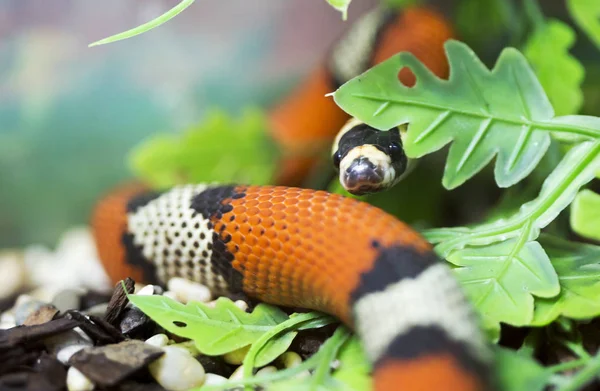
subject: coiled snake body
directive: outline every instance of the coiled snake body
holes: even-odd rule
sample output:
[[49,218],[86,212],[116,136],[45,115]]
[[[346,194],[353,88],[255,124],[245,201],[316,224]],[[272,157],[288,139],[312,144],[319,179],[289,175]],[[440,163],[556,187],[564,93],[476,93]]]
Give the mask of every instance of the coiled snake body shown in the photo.
[[[493,389],[489,376],[490,352],[473,316],[472,311],[450,271],[434,254],[429,243],[409,227],[392,216],[366,203],[321,191],[280,186],[248,186],[195,184],[179,186],[164,192],[149,191],[133,185],[119,189],[103,199],[96,208],[92,224],[99,254],[110,277],[115,281],[130,276],[139,281],[163,283],[172,277],[179,276],[203,283],[216,292],[242,292],[251,297],[273,304],[314,309],[333,314],[356,331],[374,367],[375,391],[455,390],[480,391]],[[288,147],[333,139],[332,128],[339,129],[347,119],[323,100],[310,108],[309,102],[322,87],[313,80],[312,85],[275,110],[273,117],[275,139]],[[438,32],[411,37],[410,31],[424,31],[414,13],[424,12],[427,20],[437,20],[426,12],[418,10],[398,18],[401,22],[388,27],[405,33],[403,44],[412,43],[413,47],[394,46],[389,31],[378,32],[383,42],[377,55],[382,59],[401,50],[440,53],[443,61],[442,41],[435,37],[447,35]],[[414,45],[429,36],[434,36],[435,50]],[[436,55],[425,58],[433,70],[446,69],[436,61]],[[295,122],[304,107],[316,116],[304,114],[302,125]],[[293,158],[284,165],[288,174],[303,165],[288,164]],[[293,144],[294,134],[301,135],[299,144]],[[339,79],[348,72],[338,72]],[[316,74],[324,76],[322,67]]]

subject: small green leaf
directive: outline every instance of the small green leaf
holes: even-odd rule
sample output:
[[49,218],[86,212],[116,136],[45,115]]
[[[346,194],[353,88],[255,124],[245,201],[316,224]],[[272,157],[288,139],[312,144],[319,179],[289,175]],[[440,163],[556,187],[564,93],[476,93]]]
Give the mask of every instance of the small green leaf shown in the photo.
[[372,379],[370,375],[372,367],[368,360],[360,342],[356,336],[352,336],[342,347],[339,353],[339,366],[331,376],[336,380],[343,383],[347,386],[346,390],[359,391],[368,391],[372,390]]
[[142,25],[118,34],[103,39],[90,44],[89,47],[110,43],[122,40],[139,35],[163,24],[171,19],[180,13],[192,4],[196,0],[182,0],[178,5],[156,18]]
[[347,20],[347,14],[349,5],[352,0],[326,0],[331,6],[337,10],[342,13],[342,18],[344,21]]
[[537,299],[535,305],[534,317],[531,324],[535,326],[543,326],[552,322],[560,316],[576,319],[589,319],[600,315],[600,247],[581,243],[570,242],[559,238],[546,235],[542,235],[540,241],[551,260],[553,266],[557,273],[561,288],[560,293],[557,297]]
[[543,391],[550,380],[552,372],[542,366],[532,358],[519,353],[513,350],[501,347],[496,348],[496,361],[495,370],[499,378],[500,389],[504,391]]
[[600,48],[600,2],[592,0],[568,0],[567,5],[569,12],[580,28],[585,31],[591,40]]
[[154,186],[160,188],[168,187],[182,183],[217,182],[226,182],[252,184],[270,184],[275,168],[276,160],[276,150],[268,141],[265,130],[267,127],[263,112],[254,109],[245,111],[238,120],[220,110],[211,110],[202,123],[192,126],[180,136],[169,134],[160,134],[151,138],[132,151],[130,155],[130,166],[137,176]]
[[585,189],[579,192],[575,199],[571,205],[571,210],[570,221],[572,229],[581,236],[592,239],[600,240],[600,195],[590,190]]
[[509,32],[515,20],[515,12],[514,7],[511,2],[503,0],[491,0],[487,1],[475,0],[461,0],[457,6],[456,11],[456,27],[461,38],[470,43],[479,46],[498,38],[502,34]]
[[[247,313],[238,308],[232,301],[226,298],[219,298],[214,308],[198,302],[191,302],[185,305],[164,296],[148,296],[130,295],[129,300],[157,323],[171,333],[194,340],[198,350],[207,355],[221,355],[252,344],[264,334],[288,319],[287,315],[276,307],[264,304],[259,304],[252,313]],[[286,350],[292,342],[293,337],[283,336],[259,352],[266,357],[256,360],[261,362],[269,358],[273,359]]]
[[536,28],[524,47],[524,53],[535,71],[551,102],[557,115],[577,114],[583,103],[583,93],[581,87],[585,74],[584,66],[573,56],[568,52],[575,42],[576,34],[567,24],[557,20],[551,20]]
[[536,242],[519,243],[515,238],[506,241],[482,247],[470,247],[454,252],[446,259],[455,266],[454,271],[456,276],[487,325],[502,322],[513,325],[520,326],[530,324],[533,317],[534,303],[534,295],[538,297],[552,297],[557,295],[560,290],[556,273],[542,247]]

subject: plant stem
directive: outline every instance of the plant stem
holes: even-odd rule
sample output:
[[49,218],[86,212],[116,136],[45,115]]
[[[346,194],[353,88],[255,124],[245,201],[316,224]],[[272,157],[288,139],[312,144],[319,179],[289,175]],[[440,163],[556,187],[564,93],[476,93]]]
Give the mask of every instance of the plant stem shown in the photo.
[[585,368],[578,372],[575,376],[571,378],[569,382],[557,388],[556,391],[575,391],[580,390],[586,385],[594,379],[600,371],[600,355],[596,355],[591,359],[588,362]]

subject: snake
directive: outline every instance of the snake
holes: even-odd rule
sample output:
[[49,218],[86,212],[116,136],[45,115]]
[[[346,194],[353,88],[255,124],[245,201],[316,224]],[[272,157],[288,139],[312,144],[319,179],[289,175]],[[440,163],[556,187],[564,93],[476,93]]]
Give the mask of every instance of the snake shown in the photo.
[[[128,277],[140,282],[164,285],[172,277],[182,277],[205,285],[215,294],[240,293],[262,302],[288,307],[312,309],[333,315],[355,331],[373,368],[374,391],[415,391],[434,390],[489,391],[497,389],[492,375],[493,355],[473,309],[449,267],[437,256],[430,243],[413,229],[392,215],[363,201],[337,194],[285,184],[263,186],[236,184],[200,183],[178,185],[171,188],[158,190],[137,184],[122,185],[102,197],[93,211],[91,227],[99,257],[113,283]],[[356,192],[366,192],[390,185],[406,172],[408,161],[395,149],[401,147],[402,129],[379,132],[379,138],[367,125],[340,115],[323,99],[302,123],[320,126],[327,134],[317,135],[315,127],[305,135],[293,126],[277,136],[279,141],[291,149],[294,131],[303,134],[296,149],[321,140],[332,148],[334,163],[340,167],[340,177]],[[394,16],[378,11],[357,24],[367,31],[351,29],[349,36],[368,47],[376,46],[375,54],[361,57],[351,52],[362,44],[334,48],[327,63],[338,65],[337,72],[323,72],[328,68],[321,67],[299,94],[310,100],[332,80],[341,82],[370,64],[396,52],[392,37],[399,35],[414,53],[435,52],[432,48],[420,49],[424,42],[443,44],[435,40],[448,32],[426,32],[425,25],[433,20],[440,26],[440,16],[428,10],[409,8]],[[307,169],[307,157],[299,154],[287,160],[280,178],[282,182],[294,180],[296,174]],[[296,105],[296,110],[312,107],[295,94],[273,113],[279,122],[285,117],[282,113]],[[342,66],[341,59],[354,57],[360,64]],[[429,67],[443,73],[444,66],[433,61]],[[338,138],[329,128],[338,125]],[[394,170],[387,177],[380,169]],[[410,35],[416,29],[421,36]],[[328,121],[327,127],[319,119]]]

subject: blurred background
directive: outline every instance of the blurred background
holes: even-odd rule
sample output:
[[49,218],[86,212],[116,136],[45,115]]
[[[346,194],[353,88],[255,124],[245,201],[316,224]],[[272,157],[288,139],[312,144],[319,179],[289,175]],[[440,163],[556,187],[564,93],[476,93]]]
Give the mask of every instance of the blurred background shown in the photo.
[[[210,109],[216,107],[235,114],[250,106],[267,108],[283,95],[321,59],[330,45],[346,26],[380,1],[374,0],[356,0],[352,2],[347,23],[323,0],[199,0],[173,20],[158,28],[135,38],[103,46],[88,48],[89,43],[144,23],[176,5],[177,0],[1,0],[0,5],[0,248],[17,247],[32,243],[52,244],[70,226],[87,223],[92,205],[104,191],[132,175],[127,154],[147,137],[159,133],[177,133],[204,119]],[[523,27],[509,0],[432,1],[457,24],[462,39],[471,45],[486,62],[493,62],[500,49],[516,41]],[[587,64],[596,59],[596,52],[582,33],[572,52],[589,68],[584,88],[586,103],[581,112],[596,111],[595,69]],[[545,16],[558,18],[572,25],[561,1],[542,3]],[[497,7],[497,12],[490,12],[489,7]]]

